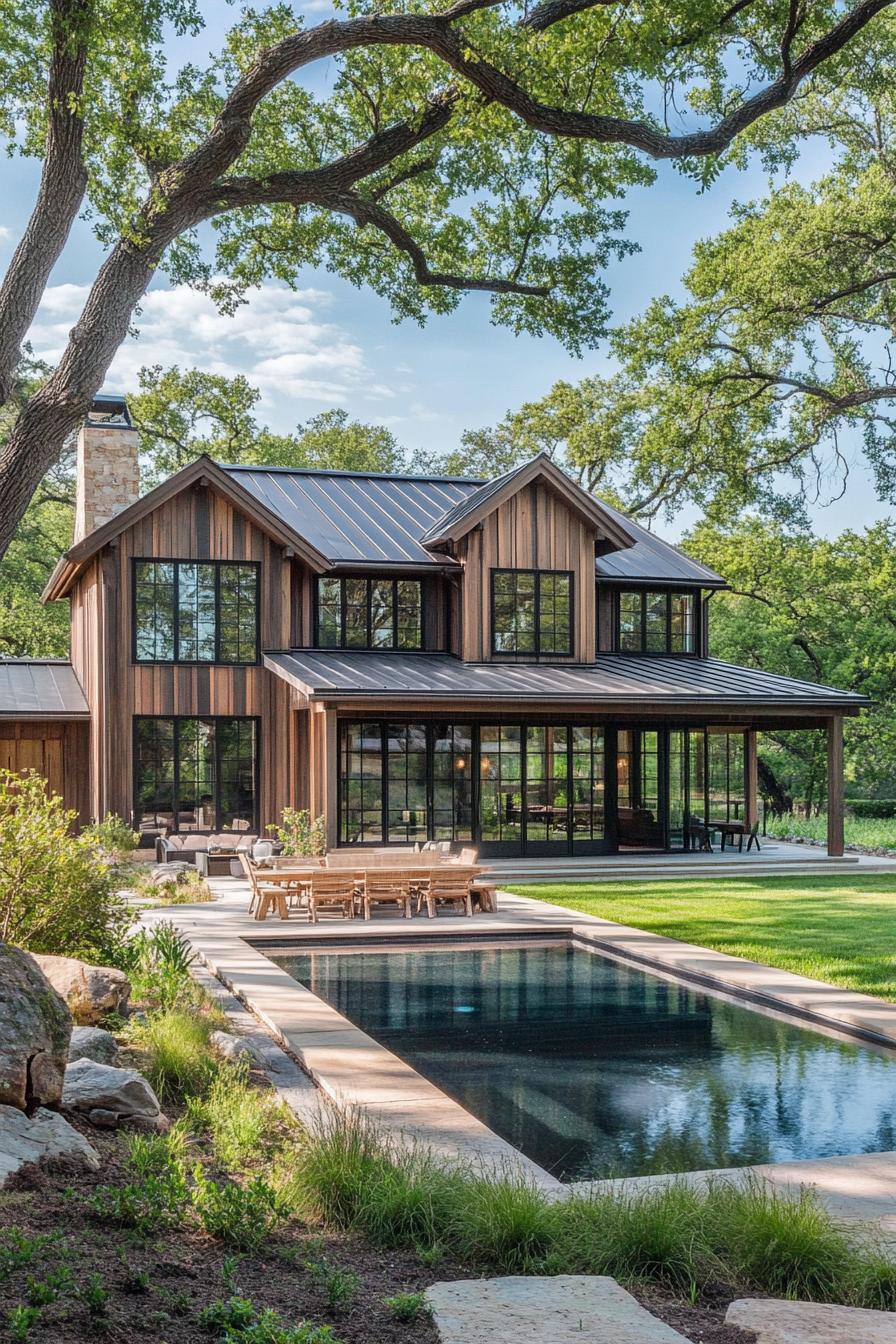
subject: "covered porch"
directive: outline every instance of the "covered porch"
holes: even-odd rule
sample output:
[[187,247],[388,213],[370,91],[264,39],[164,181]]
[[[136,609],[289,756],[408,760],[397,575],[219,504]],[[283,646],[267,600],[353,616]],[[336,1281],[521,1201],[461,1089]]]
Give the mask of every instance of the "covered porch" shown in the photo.
[[293,688],[300,759],[307,760],[307,773],[297,781],[300,804],[327,818],[329,847],[422,843],[431,840],[476,845],[483,861],[551,859],[556,863],[601,857],[694,856],[709,845],[738,848],[758,826],[757,737],[763,730],[813,729],[826,734],[828,768],[828,856],[843,855],[843,716],[860,713],[864,697],[708,659],[609,655],[596,664],[469,664],[445,655],[402,655],[294,650],[265,656],[266,665]]

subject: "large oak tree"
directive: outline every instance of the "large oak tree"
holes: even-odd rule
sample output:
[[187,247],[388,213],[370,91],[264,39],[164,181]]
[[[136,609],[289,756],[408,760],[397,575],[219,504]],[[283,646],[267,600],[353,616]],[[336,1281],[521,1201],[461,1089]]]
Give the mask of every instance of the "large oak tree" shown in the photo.
[[604,334],[607,313],[602,271],[626,246],[620,212],[607,206],[632,183],[650,180],[650,160],[673,159],[708,181],[739,136],[784,106],[821,71],[842,66],[852,44],[894,0],[534,0],[352,1],[344,15],[307,28],[286,4],[243,12],[215,59],[175,69],[179,37],[202,27],[194,0],[0,0],[0,131],[44,161],[34,208],[0,288],[0,405],[13,394],[22,343],[78,213],[87,209],[108,251],[56,367],[18,413],[0,454],[0,555],[5,551],[36,486],[85,412],[157,271],[210,288],[225,306],[266,276],[292,282],[303,265],[323,265],[388,297],[399,317],[446,311],[469,289],[491,293],[494,319],[519,331],[555,333],[575,352]]

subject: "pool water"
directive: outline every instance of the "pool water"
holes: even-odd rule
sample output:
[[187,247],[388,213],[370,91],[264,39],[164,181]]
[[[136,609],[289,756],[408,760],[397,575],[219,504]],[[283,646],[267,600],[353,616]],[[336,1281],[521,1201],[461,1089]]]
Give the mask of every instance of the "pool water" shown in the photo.
[[565,1181],[692,1170],[890,1150],[896,1146],[896,1059],[871,1047],[837,1040],[624,965],[566,942],[536,944],[272,954],[272,960],[547,1170]]

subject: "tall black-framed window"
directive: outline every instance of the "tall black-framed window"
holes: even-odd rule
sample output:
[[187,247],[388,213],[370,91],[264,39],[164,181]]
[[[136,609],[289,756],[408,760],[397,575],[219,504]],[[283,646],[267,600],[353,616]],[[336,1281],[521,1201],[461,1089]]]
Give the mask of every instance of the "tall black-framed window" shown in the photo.
[[183,717],[139,716],[134,719],[134,825],[141,833],[178,832],[258,832],[258,721],[253,717]]
[[253,562],[136,559],[133,564],[133,657],[135,662],[255,664],[259,656],[259,563]]
[[569,656],[572,652],[572,624],[573,572],[565,571],[496,568],[491,570],[491,601],[492,653],[496,655]]
[[616,600],[616,633],[615,648],[620,652],[665,654],[669,653],[692,654],[696,651],[696,595],[692,592],[662,592],[635,589],[619,591]]
[[319,578],[317,584],[316,646],[324,648],[421,650],[422,646],[422,593],[420,580],[408,579],[341,576]]

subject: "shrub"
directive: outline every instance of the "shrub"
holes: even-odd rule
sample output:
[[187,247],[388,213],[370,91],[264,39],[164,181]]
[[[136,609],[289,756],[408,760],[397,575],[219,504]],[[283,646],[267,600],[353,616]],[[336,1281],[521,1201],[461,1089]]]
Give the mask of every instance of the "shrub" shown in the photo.
[[287,1215],[285,1203],[271,1185],[258,1175],[243,1185],[232,1183],[218,1183],[207,1179],[201,1167],[194,1169],[193,1206],[205,1231],[211,1236],[241,1251],[256,1250],[272,1234]]
[[187,941],[172,923],[158,923],[150,930],[142,929],[130,938],[120,951],[117,964],[130,975],[135,998],[148,1001],[163,1008],[170,1008],[191,996],[193,985],[190,975],[190,968],[195,959]]
[[221,1344],[339,1344],[329,1326],[319,1326],[306,1322],[294,1327],[286,1326],[273,1310],[258,1311],[250,1300],[232,1296],[228,1301],[215,1303],[202,1310],[199,1323]]
[[172,1163],[160,1172],[150,1172],[137,1181],[118,1186],[101,1186],[86,1199],[86,1208],[97,1220],[134,1228],[141,1236],[179,1226],[184,1221],[188,1192],[185,1174],[179,1165]]
[[65,809],[59,795],[48,795],[43,777],[32,771],[19,775],[0,769],[0,941],[12,942],[36,952],[77,956],[94,961],[113,961],[134,918],[116,891],[111,870],[89,837],[72,834],[77,813]]
[[145,872],[137,876],[135,887],[139,895],[147,901],[168,905],[203,903],[212,901],[214,897],[206,880],[197,870],[178,870],[170,877],[153,879],[150,873]]
[[847,803],[847,811],[857,818],[890,819],[896,817],[896,799],[878,799],[876,800],[852,800]]
[[271,1155],[286,1132],[290,1122],[282,1104],[273,1093],[263,1092],[251,1085],[248,1078],[248,1064],[242,1062],[218,1068],[205,1097],[188,1099],[188,1111],[192,1124],[210,1133],[216,1158],[225,1168],[240,1168]]
[[320,816],[312,820],[309,811],[285,807],[281,816],[282,825],[269,825],[267,829],[272,832],[282,844],[284,853],[290,855],[321,856],[326,853],[326,822],[324,817]]
[[305,1269],[318,1288],[325,1293],[329,1307],[334,1310],[340,1310],[349,1305],[356,1295],[360,1282],[359,1276],[355,1273],[333,1264],[325,1256],[319,1260],[305,1262]]
[[384,1299],[384,1303],[396,1320],[405,1323],[411,1323],[431,1315],[432,1309],[424,1293],[420,1292],[400,1293]]
[[121,817],[114,813],[108,812],[102,821],[92,823],[83,829],[82,837],[99,849],[107,862],[114,864],[120,863],[139,845],[140,835],[133,831]]

